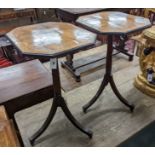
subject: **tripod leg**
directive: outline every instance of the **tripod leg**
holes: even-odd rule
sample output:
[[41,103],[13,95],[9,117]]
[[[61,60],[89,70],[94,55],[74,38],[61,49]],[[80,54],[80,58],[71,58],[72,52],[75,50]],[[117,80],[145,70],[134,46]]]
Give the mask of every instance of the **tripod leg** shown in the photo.
[[103,80],[97,92],[93,98],[85,105],[83,107],[83,112],[86,113],[88,108],[92,106],[99,97],[108,83],[108,81],[107,76],[104,76]]
[[121,95],[116,86],[112,76],[110,78],[110,84],[113,91],[118,98],[125,106],[129,107],[131,112],[133,112],[134,108],[134,105],[130,105],[126,99]]
[[51,107],[50,111],[47,118],[39,130],[31,137],[30,136],[30,141],[31,145],[33,145],[35,141],[47,128],[51,122],[56,112],[57,108],[57,106],[55,102],[57,101],[55,100],[54,98],[53,103]]
[[90,129],[83,128],[81,124],[76,120],[68,108],[66,104],[66,102],[63,98],[63,97],[60,98],[61,106],[61,107],[63,111],[72,124],[82,132],[87,135],[88,135],[89,138],[92,138],[93,134],[92,131],[88,130]]

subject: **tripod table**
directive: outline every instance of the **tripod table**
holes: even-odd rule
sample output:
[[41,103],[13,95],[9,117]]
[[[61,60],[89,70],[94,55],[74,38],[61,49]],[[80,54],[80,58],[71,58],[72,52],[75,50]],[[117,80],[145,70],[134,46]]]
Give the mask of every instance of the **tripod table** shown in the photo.
[[120,101],[125,105],[132,111],[134,110],[134,106],[128,103],[129,102],[125,99],[123,97],[118,90],[114,81],[112,73],[112,63],[113,43],[113,37],[116,36],[125,35],[123,36],[128,35],[139,32],[151,26],[149,19],[137,16],[135,16],[120,12],[107,11],[84,16],[79,17],[76,22],[81,26],[97,34],[102,36],[107,35],[108,37],[106,63],[106,69],[105,74],[103,78],[103,80],[97,92],[93,98],[83,107],[83,111],[86,112],[88,108],[92,106],[99,97],[105,88],[109,83],[113,91]]
[[50,111],[44,123],[41,127],[30,139],[31,144],[33,145],[36,139],[46,130],[53,118],[56,112],[58,107],[62,107],[61,108],[67,117],[75,127],[76,127],[82,132],[89,136],[91,138],[93,133],[89,130],[83,127],[74,117],[68,108],[68,107],[61,93],[61,88],[58,63],[58,58],[66,56],[68,54],[74,54],[80,51],[82,52],[83,49],[93,45],[95,42],[96,38],[96,34],[92,33],[87,30],[83,29],[68,23],[56,22],[48,22],[46,23],[36,24],[32,25],[19,27],[13,30],[7,34],[8,39],[13,43],[20,53],[28,56],[32,56],[35,58],[50,58],[52,72],[53,82],[54,96],[53,103],[51,107]]

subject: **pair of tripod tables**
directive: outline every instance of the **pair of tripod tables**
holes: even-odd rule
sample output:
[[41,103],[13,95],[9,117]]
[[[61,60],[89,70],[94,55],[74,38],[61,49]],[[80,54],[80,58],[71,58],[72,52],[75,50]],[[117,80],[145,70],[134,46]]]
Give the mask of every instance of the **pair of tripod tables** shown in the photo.
[[61,86],[60,79],[58,62],[58,58],[63,57],[69,54],[74,54],[78,52],[84,52],[83,50],[94,44],[96,40],[97,34],[103,35],[108,35],[108,43],[106,61],[106,71],[103,77],[103,80],[96,94],[90,101],[90,102],[83,107],[83,111],[86,112],[89,107],[92,106],[101,94],[109,82],[113,91],[123,104],[129,108],[131,112],[134,110],[134,106],[130,104],[122,97],[117,88],[113,79],[112,72],[112,64],[113,42],[113,36],[118,35],[126,35],[135,32],[143,31],[142,30],[151,26],[150,21],[146,18],[134,16],[119,12],[101,12],[97,13],[80,17],[76,21],[78,25],[82,26],[84,29],[68,23],[56,22],[51,22],[19,27],[13,30],[7,34],[7,37],[18,50],[19,54],[29,56],[36,58],[49,58],[51,66],[53,81],[54,96],[53,103],[47,118],[41,127],[30,139],[31,144],[33,145],[35,141],[47,128],[51,122],[55,114],[58,107],[61,107],[63,111],[72,124],[76,127],[82,132],[92,138],[92,132],[88,129],[85,128],[77,121],[68,108],[66,102],[63,97],[61,93]]

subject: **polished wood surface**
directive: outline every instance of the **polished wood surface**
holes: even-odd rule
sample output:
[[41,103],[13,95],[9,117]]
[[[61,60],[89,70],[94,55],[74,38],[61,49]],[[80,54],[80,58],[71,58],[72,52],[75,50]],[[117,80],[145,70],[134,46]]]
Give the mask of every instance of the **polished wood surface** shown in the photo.
[[13,30],[7,34],[8,37],[22,53],[29,55],[40,55],[53,57],[58,56],[63,56],[68,53],[67,52],[71,50],[73,51],[90,45],[94,43],[96,38],[96,35],[84,29],[80,28],[68,23],[54,22],[47,22],[49,23],[44,23],[27,26],[20,27]]
[[120,12],[116,12],[108,11],[109,12],[105,12],[97,13],[93,14],[84,16],[78,18],[77,23],[99,34],[127,34],[132,33],[136,31],[139,31],[143,29],[151,26],[149,19],[137,16],[135,16]]
[[4,107],[2,106],[0,106],[0,147],[8,147],[19,146],[19,142],[17,138],[17,136],[14,129],[12,122],[9,120],[8,119],[7,114]]
[[10,101],[16,98],[27,94],[32,93],[38,90],[40,90],[47,87],[52,87],[52,78],[50,74],[42,65],[38,60],[34,60],[32,61],[26,62],[2,69],[0,69],[0,104],[2,104],[8,101]]

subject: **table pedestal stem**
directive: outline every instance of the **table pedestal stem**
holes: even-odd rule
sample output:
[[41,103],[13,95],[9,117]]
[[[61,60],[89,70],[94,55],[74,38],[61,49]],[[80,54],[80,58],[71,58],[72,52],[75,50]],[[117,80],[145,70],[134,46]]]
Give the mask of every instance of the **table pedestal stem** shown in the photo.
[[58,64],[58,60],[55,58],[56,59],[51,59],[51,63],[52,73],[53,80],[54,96],[53,103],[52,105],[49,113],[48,116],[43,124],[40,128],[30,139],[31,144],[33,145],[36,139],[41,135],[42,135],[49,125],[53,119],[54,117],[58,107],[61,107],[63,112],[73,125],[77,128],[82,132],[87,135],[88,135],[89,138],[92,138],[92,134],[93,134],[90,130],[83,127],[82,126],[74,117],[68,108],[67,105],[66,101],[64,99],[61,94],[61,89],[60,80]]
[[112,72],[112,61],[113,45],[113,35],[109,35],[108,38],[107,54],[106,61],[106,69],[104,77],[100,86],[97,92],[93,98],[84,106],[83,107],[83,111],[86,113],[89,107],[90,107],[94,104],[101,94],[105,88],[108,84],[109,82],[110,84],[110,85],[113,91],[119,100],[131,110],[129,111],[133,111],[134,110],[134,106],[129,104],[127,100],[123,98],[117,88],[113,79]]

